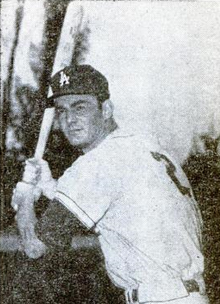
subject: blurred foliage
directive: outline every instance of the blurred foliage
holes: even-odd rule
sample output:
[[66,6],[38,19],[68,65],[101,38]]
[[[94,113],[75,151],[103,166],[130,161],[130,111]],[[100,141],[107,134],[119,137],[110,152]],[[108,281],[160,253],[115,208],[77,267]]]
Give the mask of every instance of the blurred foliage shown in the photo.
[[191,184],[202,214],[204,227],[203,228],[203,248],[205,259],[205,280],[206,282],[208,295],[210,300],[210,304],[216,304],[220,303],[220,156],[218,153],[218,147],[220,143],[220,137],[214,138],[208,135],[202,135],[200,140],[204,142],[205,149],[205,153],[196,153],[188,157],[183,167],[188,177]]

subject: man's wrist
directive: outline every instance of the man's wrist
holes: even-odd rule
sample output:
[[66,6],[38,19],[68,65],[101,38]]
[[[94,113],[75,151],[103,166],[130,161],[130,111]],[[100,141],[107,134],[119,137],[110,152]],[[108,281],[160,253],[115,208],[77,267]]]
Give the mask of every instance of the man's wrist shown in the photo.
[[44,187],[42,189],[44,197],[45,196],[49,199],[51,200],[54,199],[56,190],[57,188],[57,180],[56,180],[52,178],[52,179],[45,183]]

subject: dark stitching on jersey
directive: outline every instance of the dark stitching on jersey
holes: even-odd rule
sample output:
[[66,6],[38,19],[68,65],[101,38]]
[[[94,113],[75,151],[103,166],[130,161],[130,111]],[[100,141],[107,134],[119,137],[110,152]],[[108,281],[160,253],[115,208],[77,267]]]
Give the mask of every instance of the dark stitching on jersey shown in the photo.
[[93,219],[83,210],[80,206],[67,195],[64,193],[60,191],[57,191],[57,192],[62,194],[72,201],[87,217],[94,223],[95,223]]
[[172,162],[164,155],[157,152],[151,152],[151,154],[155,160],[160,161],[163,159],[167,163],[166,167],[166,171],[167,173],[175,184],[180,192],[184,195],[189,195],[187,196],[191,197],[190,189],[189,188],[182,185],[178,179],[175,174],[176,170],[176,168]]
[[[109,210],[113,202],[112,201],[107,209],[104,213],[95,224],[94,226],[96,227],[98,223],[102,220]],[[113,201],[115,202],[117,201],[121,198],[119,198],[115,200]]]

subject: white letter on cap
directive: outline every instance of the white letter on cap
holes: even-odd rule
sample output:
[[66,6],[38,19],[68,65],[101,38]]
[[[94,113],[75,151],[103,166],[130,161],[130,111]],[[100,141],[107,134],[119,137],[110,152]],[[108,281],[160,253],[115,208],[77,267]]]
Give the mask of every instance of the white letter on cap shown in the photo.
[[67,76],[63,71],[60,73],[60,87],[61,87],[65,84],[69,84],[69,78],[71,77]]

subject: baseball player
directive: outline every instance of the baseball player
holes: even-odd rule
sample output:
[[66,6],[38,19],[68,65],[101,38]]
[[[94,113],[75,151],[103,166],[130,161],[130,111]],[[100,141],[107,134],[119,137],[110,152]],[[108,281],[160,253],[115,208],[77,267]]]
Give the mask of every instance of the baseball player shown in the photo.
[[[102,74],[89,65],[81,65],[73,67],[67,67],[51,78],[51,87],[53,95],[48,102],[55,106],[57,117],[60,127],[70,144],[82,150],[83,154],[64,173],[57,181],[53,179],[47,162],[32,159],[27,161],[24,174],[24,182],[35,184],[37,189],[33,195],[33,200],[41,193],[53,200],[42,219],[36,225],[35,229],[38,239],[36,248],[38,252],[37,256],[43,255],[50,246],[68,246],[70,239],[70,232],[71,221],[66,218],[77,218],[89,229],[97,233],[105,259],[106,268],[113,283],[124,290],[127,303],[161,303],[184,304],[208,304],[203,277],[204,263],[201,248],[201,216],[188,181],[180,167],[173,159],[158,146],[141,134],[133,134],[122,129],[117,125],[113,117],[113,105],[111,101],[107,80]],[[22,222],[22,218],[18,215],[18,221]]]

